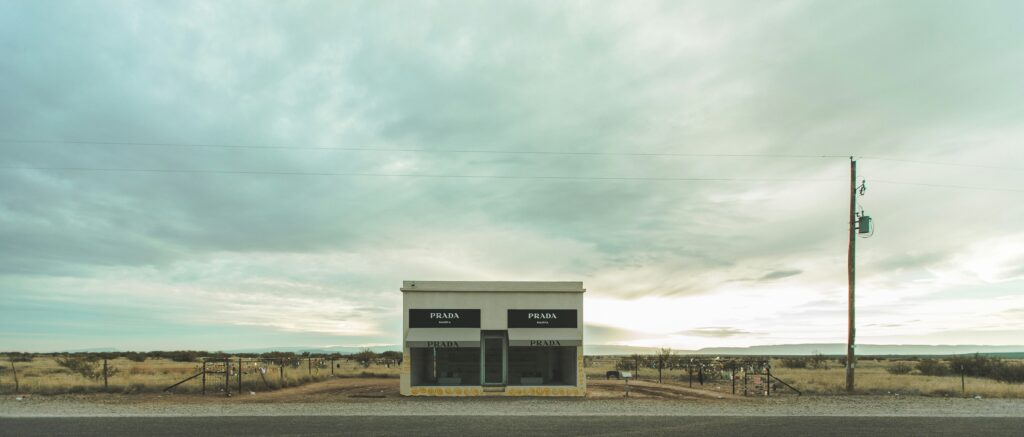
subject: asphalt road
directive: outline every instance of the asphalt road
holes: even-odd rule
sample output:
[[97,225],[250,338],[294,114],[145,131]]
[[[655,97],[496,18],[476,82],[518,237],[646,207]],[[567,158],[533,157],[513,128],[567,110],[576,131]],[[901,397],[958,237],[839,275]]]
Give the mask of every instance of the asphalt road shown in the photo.
[[577,416],[318,416],[232,417],[100,417],[0,418],[0,436],[71,435],[162,435],[216,436],[237,435],[253,436],[268,435],[312,436],[325,435],[390,435],[413,436],[512,435],[519,436],[552,435],[566,436],[573,435],[597,436],[608,435],[661,435],[684,436],[692,435],[797,436],[875,436],[879,435],[924,436],[962,435],[967,436],[1024,436],[1024,417],[897,417],[773,416],[767,417],[743,416],[687,417],[643,416],[611,417]]

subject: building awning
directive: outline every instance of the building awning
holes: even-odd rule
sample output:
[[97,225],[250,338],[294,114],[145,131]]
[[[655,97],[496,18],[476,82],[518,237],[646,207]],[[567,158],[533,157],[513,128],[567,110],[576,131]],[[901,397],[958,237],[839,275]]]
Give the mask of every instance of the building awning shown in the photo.
[[427,347],[450,348],[479,347],[481,334],[480,329],[474,328],[410,328],[406,338],[406,343],[408,347]]
[[580,329],[566,328],[516,328],[508,329],[509,342],[509,346],[582,346],[582,333]]

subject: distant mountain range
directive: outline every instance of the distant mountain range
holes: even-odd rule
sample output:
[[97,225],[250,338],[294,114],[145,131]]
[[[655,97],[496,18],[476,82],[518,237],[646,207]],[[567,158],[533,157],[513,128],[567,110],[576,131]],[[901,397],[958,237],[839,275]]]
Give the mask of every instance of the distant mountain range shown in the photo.
[[[974,345],[877,345],[863,344],[855,346],[857,355],[948,355],[977,353],[996,354],[1024,354],[1024,345],[1006,346]],[[804,355],[820,354],[837,356],[846,354],[846,345],[841,343],[827,343],[823,344],[797,344],[767,345],[744,347],[730,347],[704,348],[696,350],[674,350],[675,354],[714,355],[746,355],[769,356]],[[657,349],[616,345],[585,345],[585,355],[613,355],[650,354]]]
[[[970,354],[975,353],[996,354],[1005,356],[1024,357],[1024,345],[1004,346],[978,345],[877,345],[864,344],[856,346],[857,355],[896,355],[905,356]],[[693,350],[673,349],[676,355],[745,355],[768,356],[807,355],[821,354],[834,356],[845,355],[847,345],[840,343],[824,343],[822,344],[799,344],[765,345],[745,347],[722,347]],[[283,347],[245,348],[211,352],[242,353],[291,352],[298,354],[306,352],[314,354],[351,354],[367,349],[377,353],[388,351],[401,351],[400,345],[380,345],[369,347]],[[592,345],[588,344],[584,346],[585,355],[616,355],[653,354],[657,348],[640,347],[624,345]],[[73,350],[65,352],[119,352],[117,348],[104,347]]]
[[[222,352],[231,354],[240,353],[291,352],[298,354],[306,352],[314,354],[350,354],[360,352],[367,349],[377,353],[388,351],[399,351],[402,349],[397,345],[381,345],[383,346],[361,347],[278,347],[254,348],[245,348],[224,350],[191,348],[191,350],[204,350],[208,352]],[[131,351],[136,352],[145,352],[147,351],[129,350],[122,350],[110,347],[97,347],[53,352],[74,353],[114,353]],[[177,350],[180,349],[162,349],[166,351]]]

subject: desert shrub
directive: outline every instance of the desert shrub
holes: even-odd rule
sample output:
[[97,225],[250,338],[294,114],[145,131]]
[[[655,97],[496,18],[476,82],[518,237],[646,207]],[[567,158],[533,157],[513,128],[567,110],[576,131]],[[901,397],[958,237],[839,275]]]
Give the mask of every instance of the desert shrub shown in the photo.
[[369,367],[369,366],[377,356],[377,354],[368,348],[367,348],[357,353],[352,355],[352,358],[363,365],[365,369]]
[[1001,362],[993,368],[990,376],[994,379],[1005,382],[1014,383],[1019,383],[1024,382],[1024,364],[1012,364],[1004,362]]
[[98,359],[94,357],[86,355],[67,355],[60,357],[55,357],[54,361],[59,365],[69,370],[74,373],[77,373],[84,377],[92,379],[97,377],[97,375],[102,376],[102,372],[97,370],[98,364]]
[[403,353],[400,351],[385,351],[380,354],[380,358],[384,360],[387,363],[401,364],[403,357]]
[[221,353],[210,353],[206,351],[184,350],[177,351],[153,351],[148,353],[148,357],[153,358],[162,358],[171,360],[177,362],[193,362],[202,357],[215,357],[220,356],[225,357],[228,355]]
[[829,369],[828,362],[829,360],[822,354],[818,353],[818,354],[813,355],[807,359],[807,366],[811,368],[818,369]]
[[175,362],[194,362],[199,358],[201,354],[196,351],[174,351],[168,353],[167,358]]
[[[93,379],[98,379],[103,377],[103,367],[98,357],[93,355],[65,355],[53,358],[58,365],[65,368],[74,373],[77,373],[86,378]],[[113,366],[107,365],[107,377],[117,374],[119,370]]]
[[954,373],[962,373],[968,376],[985,377],[989,377],[1002,363],[1000,359],[980,355],[976,353],[976,355],[956,356],[950,359],[950,367]]
[[790,357],[786,358],[782,358],[781,361],[782,366],[786,368],[807,368],[809,359],[802,357]]
[[293,352],[287,352],[274,351],[261,354],[260,357],[268,359],[282,359],[293,358],[297,355]]
[[148,356],[146,354],[137,352],[126,352],[123,356],[127,359],[134,362],[144,362]]
[[902,362],[897,362],[887,367],[886,369],[890,374],[901,375],[909,374],[913,369],[913,367],[906,363]]
[[31,362],[34,358],[34,354],[30,353],[18,352],[11,352],[6,354],[8,361],[13,362]]
[[924,359],[916,364],[917,370],[921,372],[921,374],[929,376],[945,376],[951,373],[949,366],[939,360],[933,359]]

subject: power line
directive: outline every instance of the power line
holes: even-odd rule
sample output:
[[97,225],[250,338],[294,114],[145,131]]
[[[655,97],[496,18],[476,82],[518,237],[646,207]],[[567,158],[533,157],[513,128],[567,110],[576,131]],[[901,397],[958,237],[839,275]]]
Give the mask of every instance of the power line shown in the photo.
[[991,187],[966,186],[962,185],[938,184],[899,181],[881,180],[873,179],[869,182],[876,183],[916,186],[942,188],[949,188],[970,190],[983,191],[1006,192],[1013,192],[1024,193],[1024,189],[1009,188]]
[[[260,175],[281,176],[368,177],[399,178],[454,179],[540,180],[583,181],[628,181],[701,182],[837,182],[839,179],[775,178],[707,178],[685,177],[639,177],[593,176],[529,175],[477,175],[455,174],[413,174],[391,173],[349,172],[313,172],[266,170],[223,170],[177,169],[112,168],[74,167],[17,167],[3,166],[0,170],[57,171],[80,172],[180,174]],[[1008,192],[1024,193],[1024,189],[910,182],[872,179],[871,182],[877,183],[940,188],[948,188],[981,191]]]
[[[593,176],[527,175],[477,175],[455,174],[413,174],[391,173],[349,172],[316,172],[261,170],[222,170],[176,169],[112,168],[70,167],[17,167],[3,166],[0,170],[15,171],[19,170],[38,171],[54,171],[108,173],[196,174],[294,176],[317,177],[366,177],[444,179],[486,179],[509,180],[547,180],[570,181],[630,181],[673,182],[837,182],[837,179],[777,178],[706,178],[684,177],[639,177]],[[872,179],[871,182],[876,183],[939,188],[947,188],[982,191],[1024,193],[1024,189],[910,182]]]
[[981,164],[959,163],[943,162],[907,159],[901,158],[895,158],[871,156],[858,156],[859,160],[860,159],[906,163],[941,166],[964,167],[992,169],[1015,171],[1024,171],[1024,168],[1018,167],[1011,167]]
[[[65,144],[149,147],[197,148],[210,149],[273,150],[315,150],[326,151],[412,153],[469,154],[569,156],[599,156],[705,158],[754,158],[777,159],[846,159],[851,155],[823,154],[716,153],[637,152],[579,151],[553,150],[507,150],[485,149],[439,149],[376,147],[353,147],[282,145],[258,145],[211,143],[144,142],[126,141],[49,140],[0,139],[0,144]],[[1015,167],[981,164],[945,162],[881,156],[858,156],[859,159],[927,165],[976,168],[993,169],[1011,171],[1024,171],[1023,167]]]
[[713,153],[637,152],[566,151],[517,150],[475,149],[439,149],[405,148],[349,147],[308,146],[259,145],[200,143],[142,142],[90,141],[66,140],[28,140],[0,139],[0,143],[7,144],[70,144],[157,147],[196,148],[288,150],[315,150],[369,152],[449,153],[491,154],[508,155],[555,155],[578,156],[621,156],[644,157],[703,157],[726,158],[760,158],[783,159],[820,159],[847,158],[849,155],[775,154],[738,153],[733,154]]
[[143,173],[174,174],[213,174],[236,175],[307,176],[368,177],[403,178],[466,179],[544,180],[587,181],[667,181],[690,182],[834,182],[837,180],[825,179],[771,178],[698,178],[676,177],[627,177],[605,176],[570,176],[548,175],[469,175],[447,174],[413,174],[350,172],[312,172],[261,170],[223,170],[111,168],[71,167],[12,167],[6,166],[0,168],[2,170],[59,171],[82,172]]

